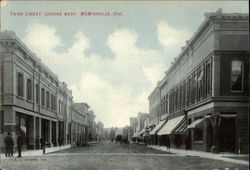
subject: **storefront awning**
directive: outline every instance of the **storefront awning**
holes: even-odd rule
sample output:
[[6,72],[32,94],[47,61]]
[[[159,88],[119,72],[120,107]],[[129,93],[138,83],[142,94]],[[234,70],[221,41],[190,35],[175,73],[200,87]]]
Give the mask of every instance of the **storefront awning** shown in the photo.
[[186,118],[183,118],[181,122],[175,127],[177,128],[173,128],[175,129],[171,132],[174,134],[185,134],[187,131],[187,122]]
[[173,119],[168,120],[168,121],[165,125],[157,134],[160,135],[166,135],[171,134],[173,130],[177,127],[184,118],[185,117],[184,115]]
[[145,126],[138,134],[138,136],[142,136],[145,132]]
[[155,134],[163,127],[166,121],[167,120],[162,120],[164,121],[160,121],[150,133],[150,135],[154,135]]
[[189,125],[188,124],[187,128],[202,128],[202,124],[203,118],[199,119],[198,119],[193,122]]
[[135,133],[134,133],[132,137],[138,137],[138,132],[137,132]]

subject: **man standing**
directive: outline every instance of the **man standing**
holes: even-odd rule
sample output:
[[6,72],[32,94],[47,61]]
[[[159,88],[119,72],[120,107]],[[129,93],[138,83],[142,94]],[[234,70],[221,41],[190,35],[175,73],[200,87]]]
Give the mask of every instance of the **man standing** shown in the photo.
[[17,143],[18,153],[18,157],[21,157],[21,152],[22,142],[22,138],[19,132],[17,134]]
[[13,156],[13,151],[12,153],[13,149],[12,148],[14,144],[14,141],[13,140],[10,132],[8,132],[8,134],[6,138],[5,139],[5,143],[6,149],[5,156],[8,157]]
[[10,156],[13,157],[13,153],[14,141],[12,137],[12,134],[10,132]]

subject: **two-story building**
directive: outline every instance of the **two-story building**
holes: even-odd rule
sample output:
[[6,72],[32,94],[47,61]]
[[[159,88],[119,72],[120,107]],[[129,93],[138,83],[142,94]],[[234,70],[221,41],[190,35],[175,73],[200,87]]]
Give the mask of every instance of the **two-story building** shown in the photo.
[[187,43],[166,73],[163,81],[165,90],[161,92],[161,101],[167,101],[166,111],[168,121],[158,133],[158,135],[170,137],[172,147],[185,147],[188,149],[216,152],[229,152],[244,153],[248,152],[248,142],[249,90],[249,18],[248,14],[231,13],[222,13],[222,9],[214,13],[206,13],[204,21],[192,37]]
[[67,135],[67,117],[69,117],[71,112],[72,94],[65,83],[61,83],[58,79],[57,75],[52,72],[35,54],[31,52],[25,44],[11,31],[4,31],[0,33],[0,62],[1,70],[0,68],[1,86],[1,102],[0,109],[1,131],[0,136],[1,142],[1,146],[3,146],[3,140],[6,133],[11,132],[16,142],[16,131],[22,134],[24,146],[28,148],[39,148],[41,138],[49,146],[53,146],[65,144],[67,143],[66,137]]

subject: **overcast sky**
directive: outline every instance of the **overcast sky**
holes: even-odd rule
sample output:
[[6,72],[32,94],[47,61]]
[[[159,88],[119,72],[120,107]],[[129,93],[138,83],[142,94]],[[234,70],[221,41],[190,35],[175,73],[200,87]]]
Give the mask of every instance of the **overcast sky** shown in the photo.
[[[17,36],[58,76],[60,81],[64,81],[72,91],[75,102],[87,102],[95,112],[97,120],[103,121],[105,127],[117,126],[121,127],[129,124],[129,117],[136,116],[139,111],[144,112],[149,112],[148,107],[148,96],[156,86],[157,82],[163,78],[164,73],[168,68],[173,60],[181,51],[181,46],[185,46],[185,41],[191,37],[205,18],[204,12],[216,12],[220,7],[225,12],[241,12],[248,13],[248,1],[176,1],[142,2],[138,1],[120,2],[113,2],[109,1],[103,2],[71,2],[63,1],[59,2],[43,1],[39,2],[25,1],[20,2],[8,1],[1,1],[1,30],[10,30],[15,31]],[[75,12],[77,16],[44,16],[44,12]],[[111,16],[81,16],[80,12],[110,12]],[[41,12],[42,16],[11,16],[11,12],[15,13],[20,12]],[[112,16],[113,12],[121,13],[121,16]]]

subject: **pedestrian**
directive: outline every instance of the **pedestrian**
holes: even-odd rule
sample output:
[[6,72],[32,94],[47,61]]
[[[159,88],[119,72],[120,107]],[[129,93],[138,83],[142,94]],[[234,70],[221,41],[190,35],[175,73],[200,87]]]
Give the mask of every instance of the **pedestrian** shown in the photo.
[[17,143],[18,153],[18,157],[21,157],[21,148],[23,143],[22,138],[20,133],[18,131],[17,136]]
[[12,136],[10,132],[8,132],[8,135],[6,137],[4,142],[5,142],[6,149],[5,156],[8,157],[13,156],[13,149],[12,148],[14,144],[14,142],[12,138]]
[[11,136],[10,140],[11,138],[10,143],[10,156],[13,157],[13,153],[14,141],[12,137],[12,134],[10,132],[10,138]]
[[167,149],[170,149],[170,140],[168,136],[166,138],[166,145]]

